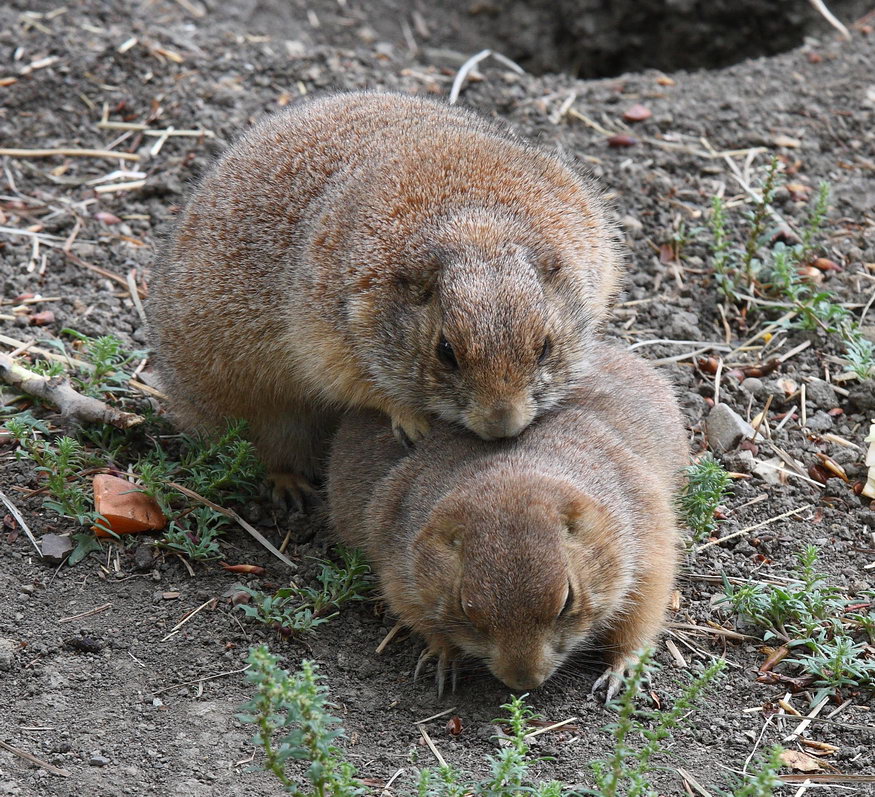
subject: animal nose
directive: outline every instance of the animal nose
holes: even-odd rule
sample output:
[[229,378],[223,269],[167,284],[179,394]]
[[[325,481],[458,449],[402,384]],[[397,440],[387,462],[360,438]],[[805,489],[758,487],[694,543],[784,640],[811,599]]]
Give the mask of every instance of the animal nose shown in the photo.
[[515,437],[532,421],[532,413],[527,409],[516,404],[501,404],[493,407],[484,415],[484,431],[489,438]]
[[533,674],[524,672],[520,672],[508,675],[501,679],[507,686],[516,691],[528,691],[537,688],[542,684],[544,679]]

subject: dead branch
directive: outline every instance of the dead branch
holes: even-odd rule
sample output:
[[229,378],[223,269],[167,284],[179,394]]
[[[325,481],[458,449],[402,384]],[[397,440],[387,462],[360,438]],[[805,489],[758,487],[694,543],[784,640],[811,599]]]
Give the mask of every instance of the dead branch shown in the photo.
[[144,422],[143,416],[118,410],[95,398],[83,395],[74,389],[66,376],[46,377],[33,372],[14,362],[8,355],[0,354],[0,379],[8,384],[21,390],[28,394],[45,400],[57,407],[63,415],[87,422],[96,422],[107,423],[121,429],[126,429]]

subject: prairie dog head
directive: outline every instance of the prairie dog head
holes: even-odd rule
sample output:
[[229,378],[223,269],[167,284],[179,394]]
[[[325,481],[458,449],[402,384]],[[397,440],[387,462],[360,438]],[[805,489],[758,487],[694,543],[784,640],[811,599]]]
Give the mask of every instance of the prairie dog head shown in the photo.
[[438,632],[442,642],[486,663],[491,672],[513,690],[528,690],[539,686],[558,669],[571,652],[621,611],[632,587],[634,556],[623,539],[621,523],[601,504],[555,479],[526,474],[525,478],[518,475],[449,496],[437,506],[413,545],[414,602],[419,605],[420,622],[411,622],[428,636]]
[[557,405],[574,388],[596,320],[580,297],[586,293],[574,284],[575,274],[565,273],[561,256],[516,218],[494,209],[480,208],[457,213],[429,230],[406,251],[385,297],[372,304],[366,300],[352,309],[359,318],[368,318],[378,326],[379,356],[367,359],[370,375],[380,389],[421,413],[465,426],[484,440],[516,436],[539,415]]

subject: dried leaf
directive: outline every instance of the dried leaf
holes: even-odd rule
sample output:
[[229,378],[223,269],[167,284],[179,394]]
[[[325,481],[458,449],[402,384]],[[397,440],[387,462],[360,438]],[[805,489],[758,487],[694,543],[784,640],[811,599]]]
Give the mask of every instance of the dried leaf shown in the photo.
[[814,260],[812,265],[817,269],[821,271],[841,271],[842,269],[837,263],[827,258],[820,257]]
[[789,650],[786,646],[782,646],[772,650],[766,659],[760,667],[760,672],[769,672],[789,654]]
[[455,715],[448,720],[446,727],[448,733],[453,736],[457,736],[460,735],[463,729],[461,718]]
[[227,571],[238,573],[242,573],[261,576],[265,574],[266,572],[265,568],[256,565],[246,564],[240,564],[232,565],[225,562],[220,562],[221,567]]
[[840,478],[845,482],[849,481],[847,474],[843,467],[828,455],[818,452],[817,456],[823,467],[834,475]]
[[778,135],[773,138],[773,144],[778,147],[797,148],[801,146],[801,143],[798,139],[783,135]]
[[788,749],[781,752],[780,759],[783,765],[796,771],[805,772],[815,772],[822,769],[821,762],[815,758],[807,754],[796,750]]
[[49,310],[38,312],[29,316],[29,324],[33,326],[45,326],[55,322],[55,314]]
[[626,148],[634,146],[638,143],[637,139],[629,135],[623,134],[610,136],[607,140],[608,146],[614,148]]
[[627,109],[623,114],[624,120],[632,122],[644,121],[652,116],[652,112],[644,105],[636,103]]

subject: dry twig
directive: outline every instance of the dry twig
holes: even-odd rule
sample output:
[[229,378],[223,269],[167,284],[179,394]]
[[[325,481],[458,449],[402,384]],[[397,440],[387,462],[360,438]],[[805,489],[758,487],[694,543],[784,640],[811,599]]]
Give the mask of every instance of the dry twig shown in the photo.
[[108,405],[104,402],[77,392],[70,384],[69,379],[65,376],[48,377],[37,374],[15,363],[8,355],[0,354],[0,379],[8,384],[21,390],[28,394],[42,399],[56,406],[64,416],[75,418],[84,422],[107,423],[121,429],[126,429],[144,422],[143,416],[122,411]]

